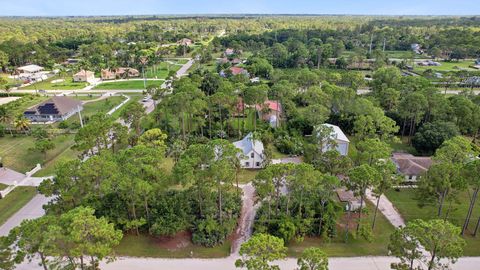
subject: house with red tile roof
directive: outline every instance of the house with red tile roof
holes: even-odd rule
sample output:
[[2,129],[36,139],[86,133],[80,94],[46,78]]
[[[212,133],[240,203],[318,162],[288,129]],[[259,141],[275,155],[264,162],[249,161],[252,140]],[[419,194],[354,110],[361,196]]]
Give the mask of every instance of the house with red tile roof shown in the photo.
[[266,100],[263,104],[259,104],[255,105],[255,107],[260,119],[264,121],[268,121],[272,127],[278,127],[283,116],[283,110],[282,105],[279,101],[275,100]]

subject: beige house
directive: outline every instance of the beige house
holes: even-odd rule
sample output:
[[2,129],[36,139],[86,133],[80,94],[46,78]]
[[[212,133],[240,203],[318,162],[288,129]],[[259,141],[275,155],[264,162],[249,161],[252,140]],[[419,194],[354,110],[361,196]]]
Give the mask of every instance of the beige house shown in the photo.
[[116,75],[114,71],[112,71],[109,69],[102,69],[101,72],[101,79],[104,80],[112,80],[116,79]]
[[91,82],[95,80],[94,73],[94,72],[86,70],[81,70],[73,76],[73,81],[76,82]]

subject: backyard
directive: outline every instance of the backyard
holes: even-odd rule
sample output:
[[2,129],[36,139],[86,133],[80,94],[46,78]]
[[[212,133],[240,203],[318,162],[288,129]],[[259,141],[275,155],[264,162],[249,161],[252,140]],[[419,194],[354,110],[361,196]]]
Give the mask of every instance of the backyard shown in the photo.
[[[402,215],[406,222],[416,219],[432,219],[437,218],[437,207],[435,203],[427,202],[422,202],[426,205],[424,207],[419,206],[417,192],[413,189],[403,189],[399,190],[392,190],[387,192],[386,195]],[[469,225],[469,229],[466,233],[464,238],[467,242],[465,249],[464,255],[469,256],[480,256],[480,235],[476,238],[472,237],[471,234],[480,215],[480,207],[477,202],[477,207],[475,208]],[[463,224],[469,205],[470,194],[466,191],[459,194],[458,198],[458,202],[453,202],[451,211],[448,220],[454,224],[461,227]],[[445,205],[449,205],[447,201]],[[445,218],[443,216],[439,218]]]
[[423,72],[429,69],[439,72],[458,71],[463,69],[469,71],[477,71],[479,70],[469,67],[474,64],[473,61],[469,60],[463,60],[458,61],[454,61],[448,62],[442,61],[438,62],[442,65],[438,66],[418,66],[417,63],[414,67],[414,71],[417,72]]

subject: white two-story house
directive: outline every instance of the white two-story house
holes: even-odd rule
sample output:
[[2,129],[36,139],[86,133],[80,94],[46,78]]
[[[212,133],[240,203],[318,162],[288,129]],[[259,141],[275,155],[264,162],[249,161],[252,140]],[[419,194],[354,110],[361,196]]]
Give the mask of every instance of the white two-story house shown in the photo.
[[252,133],[250,133],[241,140],[233,143],[235,147],[236,147],[242,151],[243,156],[241,159],[241,164],[242,168],[253,169],[260,169],[264,167],[265,158],[264,151],[264,145],[260,140],[256,140],[252,138]]
[[330,124],[324,124],[320,125],[323,126],[327,127],[331,129],[331,132],[330,137],[335,141],[335,145],[324,145],[322,152],[325,152],[333,149],[334,147],[342,156],[346,156],[348,155],[349,145],[350,141],[349,140],[342,130],[338,126]]

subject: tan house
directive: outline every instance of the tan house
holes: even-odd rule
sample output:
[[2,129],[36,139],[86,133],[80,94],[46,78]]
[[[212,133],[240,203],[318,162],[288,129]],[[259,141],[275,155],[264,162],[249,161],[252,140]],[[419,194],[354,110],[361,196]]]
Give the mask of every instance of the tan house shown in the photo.
[[95,80],[94,73],[94,72],[86,70],[81,70],[73,76],[73,81],[76,82],[91,82]]
[[140,76],[140,72],[136,69],[132,68],[127,68],[121,67],[116,69],[115,73],[118,78],[123,78],[130,77],[128,78],[134,77],[138,77]]
[[101,72],[101,79],[104,80],[112,80],[116,79],[116,75],[114,71],[112,71],[109,69],[102,69]]
[[101,72],[101,76],[102,80],[113,80],[119,78],[127,78],[138,77],[140,76],[140,72],[136,69],[132,68],[120,67],[113,71],[109,69],[102,69]]

